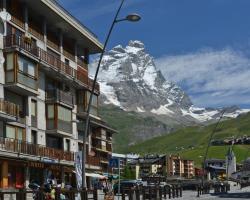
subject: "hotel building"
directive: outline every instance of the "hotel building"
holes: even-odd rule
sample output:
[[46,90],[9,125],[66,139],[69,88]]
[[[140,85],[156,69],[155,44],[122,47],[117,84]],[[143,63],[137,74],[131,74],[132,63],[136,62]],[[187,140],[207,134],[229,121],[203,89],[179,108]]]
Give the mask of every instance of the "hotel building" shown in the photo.
[[[30,181],[36,181],[39,185],[51,178],[56,179],[58,183],[75,185],[74,164],[75,153],[81,151],[87,106],[93,82],[88,73],[89,55],[100,53],[103,47],[95,35],[64,9],[55,0],[0,0],[0,9],[2,13],[10,13],[11,19],[3,14],[0,23],[0,188],[22,188],[27,187]],[[87,151],[86,158],[87,180],[95,173],[108,172],[108,161],[112,151],[112,135],[115,131],[106,124],[98,115],[98,97],[101,92],[97,83],[91,107],[91,113],[90,134],[87,139]]]

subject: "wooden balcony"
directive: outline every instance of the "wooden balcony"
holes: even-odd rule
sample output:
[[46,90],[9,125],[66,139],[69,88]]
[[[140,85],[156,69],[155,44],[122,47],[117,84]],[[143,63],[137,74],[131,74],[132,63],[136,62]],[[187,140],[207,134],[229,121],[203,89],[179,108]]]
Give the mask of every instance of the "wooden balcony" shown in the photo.
[[[56,57],[54,55],[50,54],[46,51],[36,46],[35,47],[31,45],[28,38],[15,35],[9,35],[4,37],[4,48],[17,48],[22,50],[33,56],[43,62],[47,64],[62,74],[65,75],[70,78],[77,81],[81,84],[83,85],[90,90],[92,89],[93,85],[93,80],[87,77],[85,77],[86,75],[79,70],[77,70],[66,64]],[[98,95],[100,92],[100,88],[98,82],[95,86],[95,91]]]
[[12,116],[16,118],[20,117],[19,116],[19,106],[15,104],[4,100],[5,99],[0,99],[0,113],[1,113]]
[[46,90],[46,99],[47,101],[51,101],[66,104],[70,106],[71,107],[73,107],[74,103],[73,105],[73,95],[71,93],[62,91],[62,90],[57,89],[54,89],[50,90]]
[[48,39],[47,40],[47,44],[50,48],[54,49],[59,52],[60,52],[60,48],[59,45]]
[[24,29],[25,26],[23,21],[16,17],[17,16],[12,15],[11,18],[11,22],[23,29]]
[[35,156],[44,157],[52,159],[70,161],[74,161],[74,153],[47,147],[42,145],[32,144],[27,142],[9,138],[0,138],[0,151],[6,151],[15,153],[24,154]]
[[87,63],[86,63],[79,58],[77,58],[77,64],[81,67],[85,69],[88,69],[88,67]]
[[35,29],[37,28],[31,27],[29,25],[28,30],[28,32],[34,36],[35,37],[39,39],[39,40],[43,40],[44,37],[43,36],[40,32]]
[[63,55],[71,60],[75,62],[75,56],[68,51],[64,49],[63,50]]
[[86,158],[86,163],[93,166],[100,166],[100,158],[98,157],[92,157],[88,155]]

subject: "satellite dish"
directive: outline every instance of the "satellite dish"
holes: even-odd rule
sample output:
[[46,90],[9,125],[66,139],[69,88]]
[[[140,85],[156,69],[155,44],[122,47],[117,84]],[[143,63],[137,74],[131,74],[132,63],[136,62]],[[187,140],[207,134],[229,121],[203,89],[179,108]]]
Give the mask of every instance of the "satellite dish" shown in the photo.
[[10,21],[11,19],[11,15],[7,12],[5,11],[1,11],[0,14],[0,18],[5,22],[6,21]]

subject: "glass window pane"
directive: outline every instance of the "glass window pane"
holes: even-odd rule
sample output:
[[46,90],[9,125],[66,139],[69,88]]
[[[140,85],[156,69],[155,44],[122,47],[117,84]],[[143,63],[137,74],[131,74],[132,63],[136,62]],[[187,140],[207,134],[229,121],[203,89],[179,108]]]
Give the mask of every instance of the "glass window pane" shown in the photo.
[[69,122],[71,122],[71,110],[69,109],[67,109],[61,106],[58,106],[58,119]]
[[6,129],[6,136],[7,138],[11,138],[15,139],[15,128],[11,126],[8,126],[7,124]]
[[32,116],[36,116],[36,101],[32,100],[31,103],[31,114]]
[[6,69],[8,70],[12,70],[14,68],[13,57],[13,53],[9,54],[7,56],[7,64]]
[[24,73],[28,74],[34,77],[35,77],[36,65],[37,64],[33,63],[30,61],[21,56],[18,57],[18,62],[19,70],[23,72]]
[[54,105],[48,105],[47,108],[48,114],[47,112],[48,119],[54,119]]
[[22,140],[23,140],[23,129],[21,128],[17,128],[17,138],[15,139]]

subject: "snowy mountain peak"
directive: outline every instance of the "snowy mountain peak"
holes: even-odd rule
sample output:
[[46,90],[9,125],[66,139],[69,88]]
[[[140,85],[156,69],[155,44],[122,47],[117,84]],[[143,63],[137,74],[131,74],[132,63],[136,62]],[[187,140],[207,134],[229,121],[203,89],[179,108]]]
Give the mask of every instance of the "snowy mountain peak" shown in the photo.
[[128,44],[127,48],[132,47],[143,49],[145,49],[145,47],[144,43],[140,42],[142,41],[136,40],[130,40]]
[[[152,115],[164,116],[168,118],[174,119],[179,122],[205,122],[217,118],[222,111],[218,109],[212,109],[198,108],[194,107],[191,101],[182,89],[175,84],[166,80],[163,76],[161,72],[157,70],[153,59],[146,51],[145,46],[141,41],[135,40],[129,42],[129,44],[125,47],[118,45],[104,55],[101,68],[99,74],[99,81],[101,89],[103,102],[105,104],[113,104],[127,111],[135,111],[141,113]],[[236,110],[240,110],[236,108],[227,113],[230,117],[241,113]],[[97,66],[95,61],[93,66]]]

